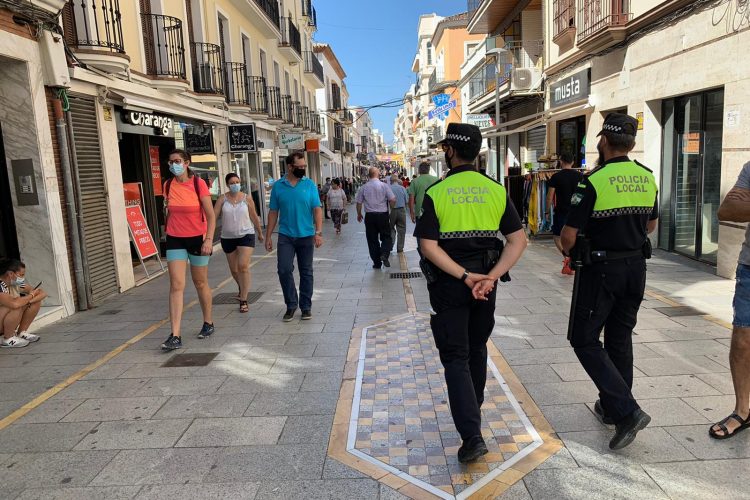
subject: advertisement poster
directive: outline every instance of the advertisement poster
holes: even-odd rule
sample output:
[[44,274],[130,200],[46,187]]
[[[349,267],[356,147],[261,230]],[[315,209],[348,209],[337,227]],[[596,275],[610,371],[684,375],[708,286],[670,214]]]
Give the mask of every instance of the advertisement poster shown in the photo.
[[142,260],[157,254],[158,251],[140,207],[141,206],[126,206],[126,216],[129,228],[132,236],[133,242],[141,259]]
[[134,183],[124,183],[123,186],[124,190],[125,206],[130,207],[136,206],[143,208],[142,183],[138,182]]
[[163,196],[163,190],[161,172],[159,154],[159,146],[149,146],[150,165],[153,182],[153,187],[155,196]]

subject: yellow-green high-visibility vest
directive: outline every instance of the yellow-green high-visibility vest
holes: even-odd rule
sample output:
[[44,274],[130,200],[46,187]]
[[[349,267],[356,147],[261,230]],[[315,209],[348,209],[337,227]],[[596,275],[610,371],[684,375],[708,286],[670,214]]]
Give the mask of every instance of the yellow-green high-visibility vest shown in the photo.
[[465,171],[450,176],[428,188],[427,193],[433,202],[440,227],[440,239],[479,237],[496,237],[506,206],[506,192],[504,187],[488,177],[475,171]]
[[596,200],[591,218],[603,218],[622,215],[642,215],[651,213],[655,204],[658,188],[653,173],[645,167],[633,161],[625,161],[614,163],[609,163],[605,167],[595,171],[587,177],[596,192]]

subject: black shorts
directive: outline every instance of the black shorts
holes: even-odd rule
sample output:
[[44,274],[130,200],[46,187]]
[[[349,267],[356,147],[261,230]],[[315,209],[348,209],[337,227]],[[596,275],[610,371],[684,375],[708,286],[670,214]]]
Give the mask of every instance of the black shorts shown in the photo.
[[240,246],[244,247],[248,247],[255,248],[255,234],[249,234],[240,238],[236,238],[230,239],[221,238],[221,245],[223,250],[225,254],[229,254],[235,251]]
[[166,238],[166,250],[186,250],[188,254],[199,256],[201,255],[201,248],[205,237],[201,235],[192,237],[178,237],[167,235]]
[[568,216],[568,212],[554,212],[554,218],[551,230],[552,230],[553,235],[557,236],[561,236],[561,231],[566,222]]

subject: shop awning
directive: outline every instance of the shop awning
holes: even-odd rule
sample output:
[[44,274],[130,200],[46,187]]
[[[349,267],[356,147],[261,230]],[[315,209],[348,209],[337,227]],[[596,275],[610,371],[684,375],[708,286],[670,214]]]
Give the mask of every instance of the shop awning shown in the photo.
[[330,150],[330,149],[321,143],[320,146],[320,154],[324,156],[330,160],[333,160],[337,155]]
[[545,121],[543,117],[540,117],[516,128],[500,131],[492,132],[487,134],[483,134],[484,138],[500,137],[514,134],[524,132],[535,127],[544,125]]
[[494,127],[485,129],[482,129],[482,134],[484,138],[488,138],[511,134],[521,130],[514,129],[512,130],[502,130],[517,125],[522,128],[527,126],[523,122],[531,120],[537,122],[543,118],[544,112],[540,112],[517,119],[501,123]]
[[574,117],[587,112],[595,108],[587,102],[582,104],[566,109],[557,112],[551,111],[547,111],[545,121],[557,121],[569,118]]
[[133,109],[141,111],[156,111],[180,117],[188,118],[216,125],[229,125],[231,122],[224,117],[223,114],[219,115],[208,113],[195,109],[194,101],[190,106],[177,104],[173,102],[166,103],[156,99],[142,96],[136,96],[126,92],[118,90],[109,92],[107,100],[112,104],[118,105],[128,109]]

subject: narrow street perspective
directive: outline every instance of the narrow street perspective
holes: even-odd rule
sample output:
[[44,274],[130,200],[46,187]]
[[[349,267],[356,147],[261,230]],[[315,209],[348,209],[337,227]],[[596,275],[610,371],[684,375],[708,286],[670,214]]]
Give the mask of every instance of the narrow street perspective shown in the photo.
[[0,413],[0,499],[613,499],[750,499],[750,249],[750,64],[741,52],[750,45],[750,18],[745,4],[735,0],[656,1],[588,0],[445,0],[358,2],[323,0],[0,0]]

